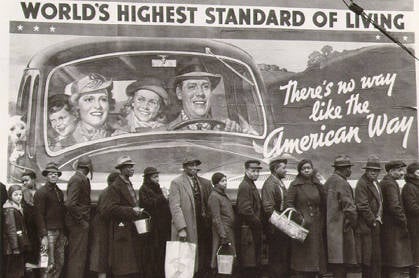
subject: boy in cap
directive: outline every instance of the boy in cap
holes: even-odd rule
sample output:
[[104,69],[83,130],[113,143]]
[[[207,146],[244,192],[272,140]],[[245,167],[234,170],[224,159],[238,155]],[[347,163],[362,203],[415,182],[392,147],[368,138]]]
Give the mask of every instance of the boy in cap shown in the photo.
[[[263,228],[262,221],[263,210],[262,206],[262,202],[257,189],[255,183],[259,176],[260,169],[262,169],[258,160],[249,160],[244,163],[245,169],[245,175],[238,188],[237,201],[237,207],[242,227],[241,230],[241,246],[244,246],[248,244],[246,238],[248,238],[247,234],[250,228],[251,237],[253,241],[254,250],[250,250],[250,252],[254,252],[255,261],[245,266],[244,274],[245,272],[248,277],[260,277],[261,254],[262,240],[262,232]],[[241,248],[243,256],[243,248]],[[242,257],[242,259],[242,264],[244,261]]]
[[62,174],[56,163],[50,162],[42,172],[42,176],[46,177],[47,181],[34,195],[34,204],[37,210],[37,221],[38,233],[41,237],[41,250],[48,250],[48,268],[46,269],[43,277],[52,278],[59,278],[64,264],[64,251],[66,240],[64,233],[64,219],[65,215],[64,196],[62,191],[58,188],[57,183],[58,179]]
[[183,173],[177,177],[171,182],[169,192],[169,204],[172,217],[172,240],[186,241],[197,244],[197,257],[195,265],[195,277],[205,277],[210,270],[211,242],[211,237],[210,220],[208,212],[208,200],[212,187],[210,181],[197,175],[201,161],[189,157],[184,159],[183,164]]
[[91,190],[90,179],[86,176],[90,173],[92,177],[92,162],[89,156],[81,156],[74,165],[75,171],[74,175],[70,179],[67,186],[67,199],[65,204],[67,209],[66,218],[66,224],[68,232],[68,260],[66,274],[66,278],[76,278],[84,276],[88,247],[88,240],[91,204],[90,194]]
[[366,164],[363,168],[365,172],[358,181],[355,190],[355,201],[358,212],[358,224],[356,233],[359,238],[358,242],[360,250],[363,277],[372,278],[381,278],[381,245],[380,238],[383,213],[383,202],[382,193],[378,183],[378,176],[381,170],[380,162],[376,155],[369,156]]
[[351,168],[353,165],[347,155],[340,155],[336,157],[332,166],[335,170],[333,174],[328,178],[325,184],[325,188],[327,193],[327,221],[328,261],[335,278],[345,278],[347,274],[349,266],[357,265],[355,237],[355,231],[357,220],[357,211],[353,191],[347,179],[351,174]]
[[[276,211],[280,214],[285,208],[285,200],[287,191],[283,180],[286,176],[287,159],[280,158],[274,160],[269,163],[269,167],[271,174],[264,183],[262,189],[262,200],[263,208],[267,218],[270,218],[273,212]],[[269,244],[269,263],[270,277],[284,278],[289,277],[289,267],[290,245],[290,238],[271,224],[269,224],[269,228],[267,233]]]
[[402,160],[393,160],[385,164],[385,169],[387,173],[383,178],[380,183],[383,196],[383,223],[381,232],[383,261],[383,273],[388,273],[389,277],[408,277],[409,273],[409,268],[412,264],[412,257],[411,246],[408,234],[407,220],[403,206],[400,187],[397,181],[403,177],[406,165]]

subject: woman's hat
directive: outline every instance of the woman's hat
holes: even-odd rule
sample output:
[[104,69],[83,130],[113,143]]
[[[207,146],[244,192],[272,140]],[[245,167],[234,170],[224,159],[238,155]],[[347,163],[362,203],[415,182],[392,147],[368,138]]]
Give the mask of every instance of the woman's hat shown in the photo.
[[130,84],[126,89],[126,95],[130,97],[134,95],[136,91],[143,90],[148,90],[153,92],[157,94],[163,101],[163,103],[167,106],[169,103],[169,99],[167,91],[164,88],[162,81],[156,78],[152,77],[147,77],[140,79]]
[[211,84],[211,89],[213,89],[217,86],[221,79],[221,76],[217,74],[213,74],[208,72],[202,64],[196,63],[190,63],[192,64],[185,65],[178,70],[177,75],[174,79],[175,79],[175,84],[176,84],[180,81],[191,79],[197,79],[208,78]]
[[211,178],[212,183],[214,186],[220,182],[224,177],[226,177],[223,173],[217,172],[213,174]]
[[62,173],[63,172],[59,171],[57,164],[54,162],[49,162],[46,166],[44,170],[42,171],[42,175],[47,177],[48,173],[52,172],[53,173],[57,173],[59,177],[60,175],[61,177]]
[[103,76],[97,73],[91,73],[78,80],[73,82],[71,85],[71,102],[73,105],[76,104],[80,96],[83,94],[91,93],[100,90],[107,89],[112,86],[113,82],[107,79]]
[[119,157],[117,161],[117,163],[115,167],[116,169],[120,169],[122,166],[129,165],[135,165],[135,162],[133,162],[129,155],[124,155],[120,157]]
[[155,168],[153,167],[148,167],[146,168],[145,168],[143,173],[143,177],[149,175],[161,173]]
[[380,162],[378,157],[375,155],[370,155],[368,158],[366,165],[363,167],[361,168],[364,169],[370,169],[381,170]]

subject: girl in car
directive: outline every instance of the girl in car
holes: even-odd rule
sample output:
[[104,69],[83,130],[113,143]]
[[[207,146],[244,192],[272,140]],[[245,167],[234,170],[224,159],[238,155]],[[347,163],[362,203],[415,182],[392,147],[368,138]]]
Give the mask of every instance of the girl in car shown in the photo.
[[136,81],[129,85],[126,90],[126,94],[129,98],[128,103],[130,110],[126,118],[126,125],[125,130],[128,132],[140,132],[146,129],[154,129],[166,126],[167,120],[165,113],[165,109],[168,104],[168,96],[167,92],[164,88],[162,83],[159,79],[151,77],[147,77]]

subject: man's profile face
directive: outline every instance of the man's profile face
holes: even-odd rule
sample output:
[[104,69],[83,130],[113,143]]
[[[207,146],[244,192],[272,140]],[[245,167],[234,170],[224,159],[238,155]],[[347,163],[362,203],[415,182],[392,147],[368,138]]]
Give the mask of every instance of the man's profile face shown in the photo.
[[22,176],[21,178],[23,185],[25,188],[34,189],[35,187],[35,180],[30,177],[29,175],[24,175],[26,176]]
[[199,168],[197,164],[187,164],[183,166],[184,168],[185,173],[190,176],[192,176],[197,175],[197,174],[199,170]]
[[126,165],[125,165],[120,168],[121,174],[123,176],[128,177],[132,177],[134,174],[134,165],[128,165],[130,164]]
[[210,104],[211,84],[208,78],[201,79],[194,79],[184,80],[181,85],[176,88],[177,98],[182,101],[183,111],[192,119],[197,119],[205,117],[208,113],[210,109]]
[[280,163],[276,166],[275,171],[274,170],[276,176],[279,178],[285,178],[286,176],[287,171],[286,167],[287,169],[287,164],[280,162],[282,163]]
[[245,170],[245,172],[248,178],[254,181],[256,181],[258,178],[260,173],[259,164],[253,163],[251,163]]

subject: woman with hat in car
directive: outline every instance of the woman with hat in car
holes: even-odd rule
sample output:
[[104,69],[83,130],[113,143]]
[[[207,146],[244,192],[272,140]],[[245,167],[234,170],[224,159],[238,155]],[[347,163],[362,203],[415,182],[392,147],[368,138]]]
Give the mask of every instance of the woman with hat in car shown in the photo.
[[125,129],[129,132],[139,132],[145,129],[154,129],[166,126],[167,120],[165,113],[169,98],[167,93],[163,86],[162,82],[159,79],[151,77],[147,77],[142,79],[141,79],[134,82],[129,85],[126,90],[126,94],[129,98],[128,103],[131,109],[131,110],[126,117],[127,125]]
[[291,182],[286,199],[286,205],[297,210],[304,218],[304,227],[309,230],[308,236],[303,243],[295,241],[291,241],[291,269],[295,271],[299,277],[315,277],[326,272],[326,244],[324,236],[325,232],[326,198],[324,190],[322,185],[314,174],[314,169],[312,161],[307,159],[302,159],[297,166],[298,173],[295,179]]
[[405,179],[406,183],[403,188],[402,193],[402,197],[406,215],[407,219],[408,229],[411,241],[411,246],[413,258],[412,278],[413,277],[419,278],[419,162],[413,162],[407,166]]
[[147,270],[148,266],[144,265],[140,252],[143,247],[135,227],[134,221],[140,219],[142,215],[142,210],[137,206],[138,202],[137,197],[130,179],[133,175],[135,162],[126,154],[118,158],[115,168],[121,172],[112,184],[108,187],[108,191],[106,195],[103,199],[104,214],[109,216],[110,225],[109,244],[109,257],[110,267],[113,277],[141,277]]
[[89,74],[71,84],[71,93],[70,102],[76,111],[79,120],[72,135],[77,143],[100,139],[110,136],[114,131],[107,122],[110,110],[112,110],[115,102],[112,95],[113,82],[101,75],[96,73],[89,73]]
[[147,263],[148,268],[152,269],[150,277],[160,278],[164,278],[165,275],[164,270],[166,241],[170,240],[171,228],[171,215],[168,201],[163,193],[159,183],[159,171],[153,167],[148,167],[144,169],[143,179],[143,183],[139,191],[139,205],[143,208],[150,214],[152,221],[150,236],[150,240],[147,244],[147,248],[144,250],[150,250],[149,254],[145,254],[145,260]]

